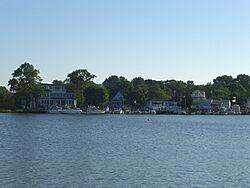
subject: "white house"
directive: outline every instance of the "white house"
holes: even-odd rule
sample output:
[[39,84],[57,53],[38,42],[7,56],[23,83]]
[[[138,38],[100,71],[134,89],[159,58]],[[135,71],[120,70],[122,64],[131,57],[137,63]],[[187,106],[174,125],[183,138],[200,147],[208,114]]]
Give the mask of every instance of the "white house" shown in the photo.
[[203,110],[208,111],[211,109],[211,100],[206,99],[205,92],[203,91],[197,90],[195,90],[191,93],[192,101],[191,109],[199,110]]
[[195,110],[208,111],[214,111],[214,112],[218,111],[222,108],[226,110],[227,112],[230,108],[231,110],[231,104],[230,100],[224,100],[222,99],[218,100],[214,100],[206,99],[205,92],[198,90],[196,90],[192,92],[191,96],[193,101],[192,104],[191,108]]
[[69,92],[66,85],[64,84],[42,84],[45,90],[45,95],[41,96],[39,100],[39,105],[43,107],[49,108],[53,106],[64,107],[76,107],[76,98],[74,93],[73,92]]
[[150,110],[156,110],[154,111],[158,112],[174,113],[180,108],[177,106],[177,102],[167,100],[160,98],[154,98],[150,99],[147,99],[145,105],[146,108]]

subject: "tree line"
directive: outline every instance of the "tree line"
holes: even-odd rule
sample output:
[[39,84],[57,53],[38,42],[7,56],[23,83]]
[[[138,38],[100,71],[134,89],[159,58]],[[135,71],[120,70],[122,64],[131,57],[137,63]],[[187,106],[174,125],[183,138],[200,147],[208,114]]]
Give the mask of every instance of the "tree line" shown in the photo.
[[[192,103],[191,93],[195,90],[201,90],[205,92],[208,99],[225,99],[229,100],[236,97],[238,104],[242,106],[246,103],[250,95],[250,76],[245,74],[239,74],[235,79],[231,76],[225,75],[220,76],[214,79],[212,83],[208,83],[204,85],[195,85],[193,81],[189,81],[185,82],[177,80],[172,80],[160,81],[138,77],[135,78],[130,81],[124,77],[113,75],[105,79],[102,84],[98,84],[93,81],[96,76],[85,69],[78,69],[68,74],[64,80],[54,80],[52,84],[66,84],[69,91],[75,92],[78,107],[82,108],[89,105],[94,105],[102,108],[106,106],[111,99],[119,92],[123,94],[126,100],[126,104],[132,108],[138,109],[144,106],[146,99],[153,98],[158,98],[175,101],[180,105],[190,107]],[[27,110],[37,108],[36,104],[40,96],[45,94],[44,88],[41,86],[42,81],[39,70],[35,68],[32,64],[24,63],[12,73],[12,77],[8,82],[9,89],[2,86],[0,88],[0,109],[9,109],[13,110],[20,109]]]

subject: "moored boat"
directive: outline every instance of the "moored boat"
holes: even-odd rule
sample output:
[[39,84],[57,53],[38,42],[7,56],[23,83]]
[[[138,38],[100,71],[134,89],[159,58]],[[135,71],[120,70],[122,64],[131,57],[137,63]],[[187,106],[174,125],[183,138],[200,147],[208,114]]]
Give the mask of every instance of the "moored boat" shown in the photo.
[[78,108],[65,108],[67,109],[62,109],[61,112],[63,114],[81,114],[82,112],[82,110]]
[[48,113],[51,114],[81,114],[82,112],[82,110],[78,108],[64,108],[64,109],[60,107],[54,107],[56,108],[52,108],[48,110]]
[[121,109],[116,109],[112,112],[115,114],[124,114],[124,111]]
[[101,114],[105,114],[105,110],[101,110],[99,109],[95,106],[90,106],[88,107],[86,112],[83,112],[83,114],[96,115]]
[[61,114],[62,112],[62,108],[60,107],[53,107],[55,108],[50,108],[48,111],[49,114]]

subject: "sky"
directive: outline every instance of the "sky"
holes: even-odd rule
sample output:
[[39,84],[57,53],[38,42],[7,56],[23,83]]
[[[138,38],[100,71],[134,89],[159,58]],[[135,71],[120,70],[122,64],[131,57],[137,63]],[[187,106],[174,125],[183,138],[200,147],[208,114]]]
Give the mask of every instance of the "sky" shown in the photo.
[[25,62],[33,64],[40,72],[44,82],[50,82],[55,79],[64,80],[69,73],[77,69],[86,69],[96,76],[95,82],[101,83],[108,77],[112,75],[123,76],[130,80],[139,76],[147,79],[166,80],[173,79],[186,81],[191,80],[198,84],[206,84],[218,76],[226,74],[234,77],[240,74],[250,74],[250,0],[244,0],[110,0],[0,0],[0,85],[7,85],[13,71]]

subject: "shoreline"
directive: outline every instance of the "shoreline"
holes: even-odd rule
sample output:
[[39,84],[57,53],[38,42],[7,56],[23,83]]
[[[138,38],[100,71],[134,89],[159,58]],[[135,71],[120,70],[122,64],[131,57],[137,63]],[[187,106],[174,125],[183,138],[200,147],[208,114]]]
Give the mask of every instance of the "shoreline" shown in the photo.
[[[126,115],[130,115],[134,116],[136,115],[140,116],[147,115],[155,115],[162,116],[167,115],[190,116],[242,116],[240,115],[245,116],[250,115],[250,114],[245,113],[239,114],[184,114],[166,113],[158,113],[154,114],[146,113],[137,114],[135,113],[131,113],[117,114],[113,113],[97,114],[88,114],[84,113],[78,114],[66,114],[60,113],[60,114],[67,115],[121,115],[119,116]],[[50,113],[42,111],[22,111],[4,110],[0,110],[0,114],[51,114],[53,115],[53,113]],[[58,114],[54,114],[54,115],[58,115]]]

